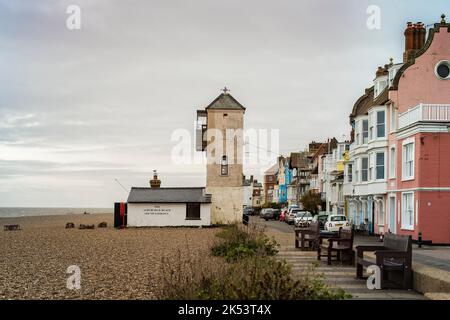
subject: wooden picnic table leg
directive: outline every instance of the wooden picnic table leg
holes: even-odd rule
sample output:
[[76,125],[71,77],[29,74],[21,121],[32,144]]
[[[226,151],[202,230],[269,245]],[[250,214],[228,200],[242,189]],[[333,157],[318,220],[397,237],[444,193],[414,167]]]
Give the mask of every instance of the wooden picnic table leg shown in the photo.
[[301,251],[304,251],[304,235],[305,235],[302,231],[301,236]]
[[[356,277],[358,278],[362,278],[363,276],[363,268],[362,264],[358,263],[358,260],[356,263]],[[363,251],[357,249],[357,258],[363,258]]]

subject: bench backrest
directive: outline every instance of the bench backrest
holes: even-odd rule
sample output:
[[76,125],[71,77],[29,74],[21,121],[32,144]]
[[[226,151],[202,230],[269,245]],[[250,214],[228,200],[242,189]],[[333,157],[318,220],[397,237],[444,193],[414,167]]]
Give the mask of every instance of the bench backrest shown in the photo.
[[411,236],[401,235],[399,235],[387,233],[384,236],[383,246],[388,249],[391,250],[407,252],[412,252],[412,241]]
[[312,231],[317,232],[315,233],[320,233],[320,224],[317,220],[316,222],[311,222],[308,228],[309,229]]
[[349,239],[350,241],[345,243],[350,247],[351,249],[353,245],[354,234],[354,230],[352,229],[348,229],[340,228],[338,237],[341,239]]

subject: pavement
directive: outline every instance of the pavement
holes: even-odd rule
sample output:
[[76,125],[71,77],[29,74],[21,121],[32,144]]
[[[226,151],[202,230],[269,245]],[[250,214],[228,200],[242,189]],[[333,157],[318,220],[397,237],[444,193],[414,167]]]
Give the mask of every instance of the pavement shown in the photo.
[[366,284],[366,280],[355,279],[355,267],[353,266],[338,264],[334,263],[329,267],[324,260],[318,261],[316,252],[302,252],[292,246],[282,246],[279,251],[278,258],[285,260],[291,264],[294,277],[299,277],[305,274],[312,266],[316,266],[313,271],[317,274],[321,274],[324,278],[324,282],[332,288],[340,288],[352,295],[352,299],[359,300],[424,300],[424,296],[412,290],[369,290]]
[[[332,266],[328,266],[325,261],[317,261],[316,252],[310,252],[300,251],[294,247],[294,226],[282,222],[270,220],[266,221],[255,216],[250,218],[250,223],[255,223],[264,226],[268,235],[274,237],[280,245],[279,258],[284,259],[293,265],[294,276],[302,274],[308,268],[313,264],[317,264],[316,272],[321,273],[325,276],[325,282],[335,287],[339,287],[352,294],[353,299],[405,299],[409,300],[424,299],[450,299],[450,247],[443,247],[423,246],[419,249],[417,245],[413,246],[414,290],[371,290],[366,287],[366,280],[355,279],[355,266],[341,265],[334,262]],[[357,235],[354,242],[355,246],[366,244],[379,244],[379,238],[372,236],[361,236]]]
[[[423,246],[420,249],[415,243],[413,246],[413,261],[431,267],[450,272],[450,246]],[[286,233],[290,235],[290,240],[293,244],[293,234],[294,226],[281,222],[272,220],[266,221],[255,216],[252,216],[250,221],[265,226],[270,231],[278,231],[282,233]],[[359,245],[374,244],[380,243],[378,237],[372,236],[366,236],[356,235],[354,242],[355,246]]]

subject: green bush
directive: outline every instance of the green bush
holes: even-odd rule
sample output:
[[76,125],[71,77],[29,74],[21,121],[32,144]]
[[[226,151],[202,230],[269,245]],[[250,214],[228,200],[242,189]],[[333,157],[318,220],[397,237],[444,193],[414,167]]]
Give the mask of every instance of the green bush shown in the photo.
[[187,299],[200,300],[307,300],[330,299],[344,299],[350,297],[342,290],[335,290],[325,285],[321,276],[315,274],[313,267],[305,272],[301,278],[293,279],[290,265],[284,261],[279,261],[269,256],[257,254],[247,259],[243,259],[231,264],[220,262],[216,260],[206,260],[200,257],[187,259],[174,264],[163,264],[164,273],[165,277],[161,291],[156,296],[160,299],[183,300]]
[[[313,271],[307,272],[301,279],[295,280],[292,278],[290,265],[283,261],[279,261],[273,258],[262,255],[256,255],[250,258],[241,260],[233,264],[225,271],[224,278],[215,277],[206,279],[201,285],[196,298],[201,299],[228,300],[293,300],[324,299],[342,299],[347,297],[343,290],[335,291],[326,286],[320,276],[314,275]],[[228,279],[224,282],[222,279]]]
[[213,256],[220,256],[225,258],[229,262],[234,262],[241,259],[253,256],[256,254],[264,254],[269,256],[273,256],[278,252],[277,247],[278,245],[275,240],[268,238],[265,234],[263,229],[255,224],[245,227],[238,226],[237,223],[224,228],[224,230],[217,235],[222,241],[212,247],[212,252]]

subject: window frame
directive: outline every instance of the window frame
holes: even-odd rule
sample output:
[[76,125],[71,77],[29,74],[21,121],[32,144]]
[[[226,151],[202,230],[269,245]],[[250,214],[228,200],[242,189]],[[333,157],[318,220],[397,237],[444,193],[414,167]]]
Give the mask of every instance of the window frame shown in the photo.
[[[367,144],[369,140],[369,120],[367,119],[362,119],[361,124],[362,122],[361,134],[362,144]],[[367,126],[367,130],[364,130],[364,124],[365,122]]]
[[[414,139],[407,139],[402,142],[402,181],[414,180],[415,170],[415,143]],[[411,171],[410,173],[409,171],[407,176],[406,172],[406,167],[407,161],[406,163],[407,153],[407,147],[410,146],[411,144],[411,149],[412,159],[407,162],[412,162]]]
[[[408,230],[410,231],[414,230],[415,221],[414,217],[415,213],[414,202],[414,192],[402,192],[401,209],[401,229],[404,230]],[[407,213],[406,206],[406,200],[405,200],[407,196],[411,196],[411,209],[410,207]],[[412,224],[404,224],[407,220],[407,215],[410,211],[411,215],[408,220],[412,221]]]
[[[186,220],[201,220],[201,203],[199,202],[187,202],[186,205]],[[190,210],[194,209],[195,211],[195,216],[190,216],[190,213],[193,212],[189,210],[192,209]],[[195,206],[195,208],[191,208],[194,206]],[[198,209],[198,213],[197,211]]]
[[373,115],[375,111],[371,111],[369,112],[368,121],[368,141],[370,141],[375,140],[374,135],[374,128]]
[[391,146],[389,149],[389,178],[391,179],[395,179],[396,177],[396,148],[395,146]]
[[[384,110],[376,110],[375,113],[376,115],[375,120],[374,127],[376,127],[376,135],[375,139],[381,139],[386,138],[386,111]],[[383,128],[383,136],[379,136],[379,128],[382,124]],[[383,113],[383,122],[381,123],[377,122],[379,121],[379,114],[382,113]]]
[[[361,160],[361,182],[366,182],[366,184],[369,180],[368,181],[369,174],[368,169],[369,171],[369,157],[365,156],[360,158]],[[367,165],[365,169],[364,168],[363,163],[364,165],[364,160],[367,160]],[[365,171],[366,178],[364,181],[364,173]]]
[[439,66],[444,65],[446,65],[450,70],[450,61],[446,60],[442,60],[438,62],[437,62],[435,66],[434,70],[436,77],[440,80],[449,80],[450,78],[450,74],[445,78],[441,77],[438,73],[438,70]]
[[377,214],[377,222],[378,226],[384,226],[386,221],[386,213],[384,200],[380,200],[377,204],[378,213]]
[[220,176],[228,176],[229,172],[228,161],[228,157],[225,155],[223,155],[221,161]]
[[394,104],[391,104],[390,109],[390,128],[389,132],[392,133],[396,132],[397,130],[397,110]]
[[347,166],[347,181],[348,183],[352,183],[353,181],[353,164],[351,163],[350,162]]
[[[374,166],[375,168],[374,177],[376,181],[382,181],[386,179],[386,153],[383,151],[379,151],[374,153],[375,157],[374,157],[375,162]],[[378,177],[378,168],[382,166],[383,168],[383,177],[381,178]],[[383,155],[383,162],[381,166],[378,162],[378,155],[381,154]]]

